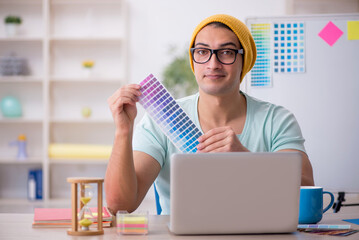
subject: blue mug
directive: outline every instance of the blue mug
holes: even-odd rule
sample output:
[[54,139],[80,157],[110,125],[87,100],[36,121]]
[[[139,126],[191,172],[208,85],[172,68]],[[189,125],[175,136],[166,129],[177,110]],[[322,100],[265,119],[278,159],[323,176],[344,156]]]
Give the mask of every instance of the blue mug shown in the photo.
[[[306,187],[301,187],[300,192],[299,215],[299,224],[315,224],[319,222],[322,218],[323,213],[324,213],[331,208],[334,202],[334,196],[331,192],[323,191],[323,187],[311,186],[304,186]],[[329,205],[323,209],[323,194],[329,194],[331,198]]]

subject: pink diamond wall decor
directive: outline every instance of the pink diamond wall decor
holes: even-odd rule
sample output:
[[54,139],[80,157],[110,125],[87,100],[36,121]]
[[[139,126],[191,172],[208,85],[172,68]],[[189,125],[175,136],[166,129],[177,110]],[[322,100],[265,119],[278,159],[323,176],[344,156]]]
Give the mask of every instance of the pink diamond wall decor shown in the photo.
[[343,31],[342,31],[334,24],[330,21],[329,21],[327,25],[322,29],[318,35],[326,42],[331,46],[343,35]]

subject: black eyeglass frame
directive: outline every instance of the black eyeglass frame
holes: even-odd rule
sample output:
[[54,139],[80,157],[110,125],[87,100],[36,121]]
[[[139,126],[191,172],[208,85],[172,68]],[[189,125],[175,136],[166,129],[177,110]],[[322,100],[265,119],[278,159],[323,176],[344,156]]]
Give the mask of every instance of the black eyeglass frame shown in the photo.
[[[200,64],[204,64],[208,62],[211,58],[214,53],[216,57],[216,58],[220,63],[225,65],[229,65],[233,64],[236,60],[237,54],[242,54],[243,56],[244,52],[243,49],[238,49],[226,48],[218,49],[200,48],[192,48],[190,49],[192,56],[192,58],[194,62]],[[222,51],[223,50],[231,50],[235,52],[235,56],[233,62],[231,63],[224,63],[219,59],[218,54],[217,56],[218,51]],[[196,49],[200,49],[209,50],[211,54],[210,55],[207,61],[203,62],[197,62],[194,57],[194,52]]]

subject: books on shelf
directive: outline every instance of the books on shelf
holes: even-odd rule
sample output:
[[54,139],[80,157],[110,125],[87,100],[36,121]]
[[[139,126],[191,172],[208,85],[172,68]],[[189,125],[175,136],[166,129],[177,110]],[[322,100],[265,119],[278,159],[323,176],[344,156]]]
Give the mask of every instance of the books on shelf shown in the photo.
[[[57,227],[71,227],[72,217],[72,210],[69,208],[35,208],[34,213],[34,220],[32,225],[34,228],[39,227],[50,227],[48,228]],[[103,207],[103,227],[112,227],[112,216],[106,207]],[[90,227],[97,227],[97,208],[90,208],[93,218],[89,218],[94,222]],[[84,215],[88,218],[89,216]]]

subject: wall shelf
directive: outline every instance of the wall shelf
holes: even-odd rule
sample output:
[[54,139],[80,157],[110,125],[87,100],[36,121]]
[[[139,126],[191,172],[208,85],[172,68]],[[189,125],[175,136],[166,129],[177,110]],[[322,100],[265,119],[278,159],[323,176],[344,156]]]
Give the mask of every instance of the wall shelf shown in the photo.
[[2,37],[1,39],[0,37],[0,42],[41,42],[44,40],[40,37],[5,37],[7,38]]
[[0,118],[0,124],[40,124],[44,121],[41,119],[35,119],[27,118],[29,119],[23,118]]
[[65,124],[79,123],[82,124],[113,124],[113,120],[109,118],[110,119],[95,119],[90,117],[90,118],[72,119],[51,119],[50,123]]
[[57,37],[52,37],[49,39],[53,42],[65,42],[63,43],[69,42],[67,43],[75,42],[79,42],[83,43],[86,42],[90,42],[88,43],[94,42],[97,44],[101,43],[105,44],[107,42],[113,42],[117,44],[121,44],[121,41],[124,39],[121,37],[103,37],[99,36],[97,37],[93,36],[83,37],[75,37],[67,36],[59,37],[55,36]]
[[70,4],[75,5],[86,5],[90,4],[95,5],[100,5],[107,4],[112,6],[116,5],[120,5],[123,4],[122,1],[114,0],[104,0],[100,1],[96,0],[53,0],[52,3],[54,5],[66,5]]
[[1,199],[0,200],[0,205],[8,205],[19,206],[23,205],[27,206],[32,205],[39,205],[43,203],[43,202],[44,201],[40,200],[31,201],[25,198],[3,198]]
[[40,77],[30,76],[1,76],[0,79],[0,83],[42,83],[43,81],[44,80]]
[[103,77],[72,77],[74,78],[68,77],[51,77],[50,80],[51,83],[56,83],[54,84],[61,83],[102,83],[117,84],[121,84],[121,85],[126,82],[124,80],[119,78]]
[[67,159],[50,159],[50,164],[57,164],[68,165],[72,165],[87,164],[85,165],[92,164],[106,164],[108,163],[108,159],[73,159],[75,160]]
[[[0,100],[6,96],[13,96],[19,99],[22,106],[23,113],[21,118],[5,118],[0,111],[0,175],[8,183],[0,182],[0,203],[10,203],[14,205],[45,206],[58,199],[66,199],[70,194],[70,187],[66,182],[66,177],[80,176],[95,177],[104,177],[108,159],[61,159],[50,159],[48,155],[48,146],[53,143],[112,145],[115,128],[110,111],[107,105],[107,98],[126,82],[128,65],[127,56],[127,12],[125,0],[0,0],[0,20],[11,14],[21,16],[23,21],[16,36],[7,36],[4,24],[0,22],[0,57],[12,55],[26,59],[30,70],[27,76],[0,76]],[[43,171],[43,201],[27,201],[27,185],[28,171],[40,167]],[[9,146],[9,142],[15,141],[20,134],[25,134],[27,138],[27,151],[29,158],[25,161],[16,161],[17,147]],[[93,74],[89,76],[84,72],[83,61],[94,61]],[[89,118],[82,117],[82,110],[89,107],[92,112]]]
[[42,158],[41,156],[37,157],[27,158],[29,159],[23,160],[19,160],[15,158],[11,158],[1,157],[0,155],[0,164],[8,164],[31,165],[38,165],[42,164]]

